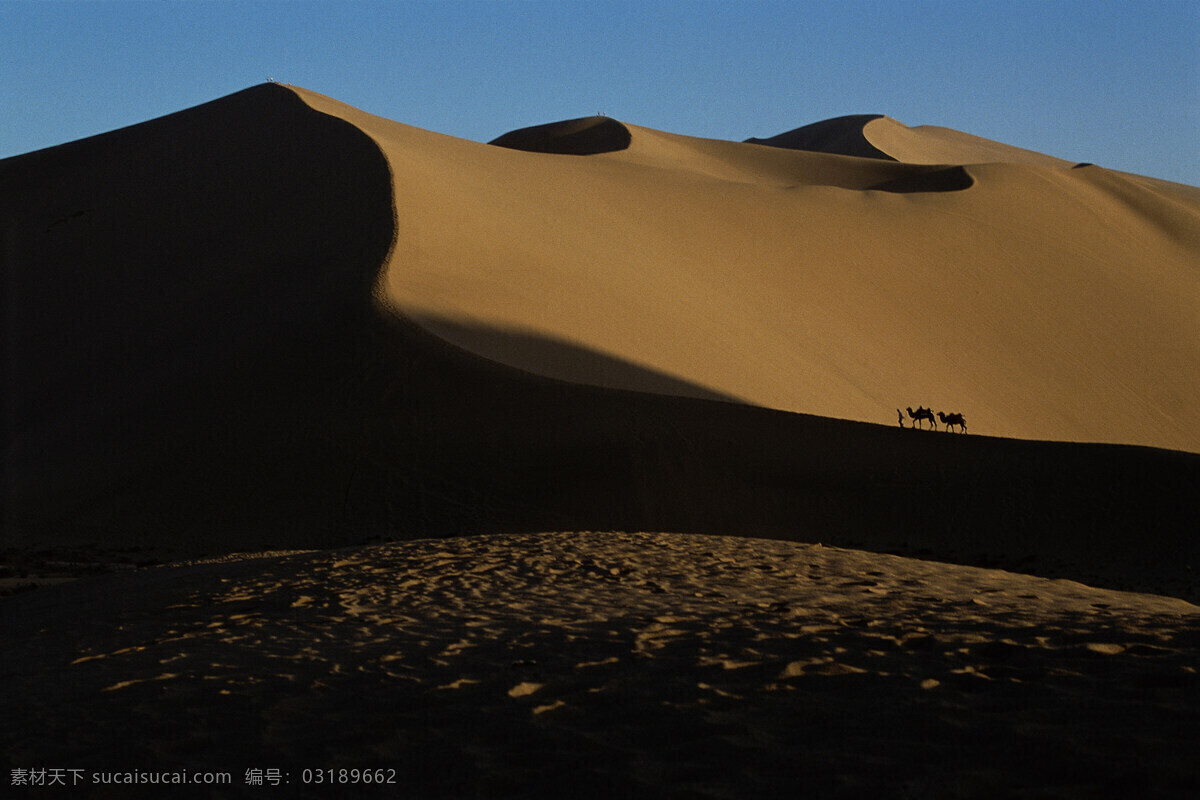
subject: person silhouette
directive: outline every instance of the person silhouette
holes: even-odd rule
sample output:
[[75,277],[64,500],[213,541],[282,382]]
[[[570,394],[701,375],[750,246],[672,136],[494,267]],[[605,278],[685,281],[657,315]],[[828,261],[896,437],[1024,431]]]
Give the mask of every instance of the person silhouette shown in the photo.
[[899,424],[901,428],[904,428],[904,416],[900,409],[897,409]]

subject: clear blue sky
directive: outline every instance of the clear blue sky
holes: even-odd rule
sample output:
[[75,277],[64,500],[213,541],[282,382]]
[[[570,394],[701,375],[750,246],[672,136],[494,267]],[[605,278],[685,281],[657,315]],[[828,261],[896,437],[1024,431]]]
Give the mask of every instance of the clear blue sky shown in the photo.
[[1119,0],[978,2],[970,0],[707,1],[489,0],[121,2],[48,0],[0,0],[0,158],[144,121],[274,78],[318,91],[389,119],[482,142],[517,127],[602,112],[625,121],[678,133],[735,140],[768,136],[815,121],[848,113],[884,113],[910,125],[940,125],[1074,160],[1200,185],[1200,0]]

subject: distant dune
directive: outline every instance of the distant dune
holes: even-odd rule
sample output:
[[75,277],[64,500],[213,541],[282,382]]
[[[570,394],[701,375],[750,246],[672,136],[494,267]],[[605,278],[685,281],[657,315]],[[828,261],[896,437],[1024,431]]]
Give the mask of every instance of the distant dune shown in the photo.
[[629,128],[614,120],[603,117],[590,117],[558,123],[541,125],[510,132],[493,140],[491,144],[532,152],[578,155],[589,155],[622,150],[628,147],[632,138]]
[[850,115],[807,125],[766,139],[751,138],[746,142],[790,149],[885,159],[912,164],[941,164],[1018,163],[1050,167],[1070,167],[1072,162],[938,126],[909,127],[894,119],[883,115]]
[[[941,128],[908,128],[888,117],[844,117],[754,144],[695,139],[597,117],[518,130],[483,145],[380,119],[304,89],[267,84],[151,122],[0,162],[5,294],[5,541],[208,551],[265,546],[331,546],[370,539],[482,531],[609,529],[739,533],[858,545],[1093,579],[1106,585],[1186,587],[1198,548],[1191,530],[1200,475],[1200,189],[1065,162]],[[969,435],[899,430],[897,409],[921,406],[965,414]]]
[[813,123],[765,139],[751,138],[746,142],[783,148],[898,161],[903,159],[896,158],[875,146],[865,135],[866,126],[874,120],[883,119],[882,115],[851,115]]

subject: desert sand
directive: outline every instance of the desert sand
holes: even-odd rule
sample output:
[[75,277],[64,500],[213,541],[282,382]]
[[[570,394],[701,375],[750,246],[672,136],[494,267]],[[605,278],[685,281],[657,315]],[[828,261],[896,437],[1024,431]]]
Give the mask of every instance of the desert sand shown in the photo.
[[[196,796],[524,796],[833,797],[1184,796],[1197,791],[1200,427],[1200,189],[1065,161],[955,131],[859,114],[741,143],[693,138],[599,117],[536,125],[478,144],[376,117],[305,89],[269,84],[108,134],[0,161],[0,222],[4,283],[4,417],[0,704],[6,790],[13,769],[231,770],[235,785]],[[396,769],[400,788],[301,786],[302,769]],[[906,407],[965,414],[968,433],[913,429]],[[75,796],[162,796],[150,787],[75,787]],[[289,787],[246,786],[247,768],[289,771]]]

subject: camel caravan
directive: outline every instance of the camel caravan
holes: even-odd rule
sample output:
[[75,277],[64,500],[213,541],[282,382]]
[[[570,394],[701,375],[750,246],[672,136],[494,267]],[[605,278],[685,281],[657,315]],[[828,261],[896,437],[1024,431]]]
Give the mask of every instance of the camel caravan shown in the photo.
[[[937,411],[936,418],[932,409],[920,407],[915,411],[910,407],[906,407],[907,414],[911,421],[911,427],[921,429],[923,421],[928,420],[933,430],[937,430],[937,421],[941,421],[947,431],[957,427],[961,433],[966,433],[965,416],[960,413],[953,413],[947,414]],[[905,427],[905,418],[903,412],[897,409],[900,427]]]

